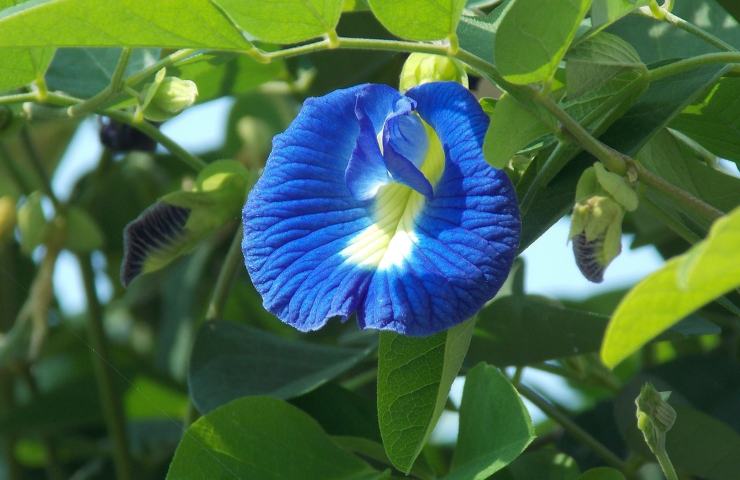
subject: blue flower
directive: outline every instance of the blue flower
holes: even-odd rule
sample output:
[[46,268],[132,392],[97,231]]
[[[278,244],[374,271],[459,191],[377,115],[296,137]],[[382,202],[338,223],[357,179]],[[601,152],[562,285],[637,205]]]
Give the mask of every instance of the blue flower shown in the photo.
[[264,173],[250,194],[243,213],[244,229],[243,250],[248,270],[267,310],[301,331],[317,330],[334,316],[345,320],[355,312],[360,327],[394,331],[409,335],[427,335],[449,328],[474,315],[498,290],[508,274],[518,246],[520,225],[514,189],[504,173],[490,167],[483,158],[482,142],[489,121],[472,94],[458,83],[428,83],[401,94],[388,86],[369,84],[332,92],[324,97],[308,99],[290,127],[275,139]]

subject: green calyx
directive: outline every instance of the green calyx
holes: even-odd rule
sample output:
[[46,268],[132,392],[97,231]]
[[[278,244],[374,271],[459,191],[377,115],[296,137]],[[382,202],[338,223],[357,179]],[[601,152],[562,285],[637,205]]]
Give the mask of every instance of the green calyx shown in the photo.
[[574,239],[574,251],[577,263],[583,274],[590,280],[598,282],[602,280],[603,272],[621,250],[621,225],[626,211],[634,211],[638,205],[638,197],[631,185],[621,176],[608,171],[599,162],[583,172],[576,187],[575,204],[573,210],[569,239]]
[[440,55],[417,53],[411,53],[407,59],[401,72],[399,83],[399,91],[404,92],[416,86],[431,82],[446,81],[451,81],[459,83],[468,88],[468,77],[462,64],[455,59]]
[[637,423],[638,427],[642,433],[648,446],[653,453],[657,455],[665,452],[665,445],[666,433],[671,429],[675,422],[676,418],[676,413],[673,408],[667,401],[670,396],[671,392],[658,392],[652,384],[646,383],[641,389],[640,393],[635,400]]
[[147,84],[144,89],[141,101],[141,107],[144,116],[147,120],[161,122],[166,120],[178,114],[188,107],[194,104],[198,95],[198,89],[196,84],[189,80],[184,80],[177,77],[167,77],[165,69],[161,69],[155,76],[154,82]]

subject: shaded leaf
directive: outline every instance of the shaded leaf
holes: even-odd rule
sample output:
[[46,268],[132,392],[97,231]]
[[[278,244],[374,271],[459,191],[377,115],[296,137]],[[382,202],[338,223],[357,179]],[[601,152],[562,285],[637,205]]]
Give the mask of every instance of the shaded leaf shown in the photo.
[[740,78],[728,77],[720,80],[709,92],[706,96],[699,101],[690,105],[672,121],[671,127],[681,131],[701,144],[713,153],[719,156],[740,162]]
[[76,253],[87,253],[102,247],[105,241],[103,233],[90,215],[85,211],[77,207],[70,207],[66,213],[66,231],[64,247]]
[[546,448],[539,450],[525,453],[518,458],[504,470],[493,476],[492,479],[497,480],[576,480],[580,472],[578,466],[573,458],[566,454],[558,451],[552,448]]
[[[673,26],[666,22],[661,22],[639,15],[628,15],[609,27],[608,31],[619,36],[635,47],[643,61],[648,64],[666,60],[689,57],[718,51],[717,47],[696,38],[693,34]],[[714,0],[693,0],[675,2],[673,13],[687,21],[696,25],[737,48],[740,48],[740,29],[736,20],[719,6]]]
[[686,253],[670,260],[664,267],[645,278],[627,294],[618,307],[607,328],[601,351],[602,360],[609,366],[613,367],[654,337],[694,310],[740,285],[740,270],[733,267],[740,264],[740,251],[736,248],[740,239],[740,209],[736,209],[713,224],[707,238],[693,247]]
[[194,81],[198,88],[198,104],[203,102],[226,95],[240,95],[266,82],[281,78],[287,75],[284,61],[274,61],[267,64],[260,63],[248,56],[230,53],[208,53],[195,56],[177,63],[167,70],[168,74],[182,79]]
[[625,480],[624,475],[620,471],[610,467],[598,467],[589,470],[581,474],[578,478],[578,480]]
[[574,98],[602,87],[616,77],[626,73],[632,77],[634,71],[643,75],[647,73],[647,69],[632,46],[618,37],[607,33],[601,33],[581,43],[571,50],[566,57],[566,85],[569,98]]
[[17,88],[29,84],[35,80],[42,79],[46,70],[54,55],[54,48],[0,48],[0,92]]
[[460,422],[457,445],[455,450],[450,474],[445,479],[476,480],[483,480],[502,468],[518,457],[535,436],[529,413],[512,384],[497,368],[481,363],[469,371],[466,378],[460,414]]
[[647,5],[648,0],[593,0],[591,10],[591,28],[586,35],[587,38],[597,33],[630,13],[636,9],[643,5]]
[[[121,53],[121,48],[62,48],[57,51],[46,75],[46,79],[49,89],[62,91],[74,96],[85,98],[97,94],[109,85]],[[160,55],[159,49],[134,49],[131,54],[125,74],[130,75],[152,64],[158,60]]]
[[409,337],[383,331],[380,335],[378,369],[378,417],[383,443],[389,458],[397,468],[405,473],[409,472],[441,414],[447,399],[451,385],[461,366],[469,345],[475,321],[471,319],[444,332],[428,337]]
[[199,411],[207,412],[234,399],[244,396],[266,395],[286,399],[302,395],[335,378],[348,370],[368,355],[369,350],[334,347],[290,340],[245,326],[226,322],[211,322],[202,327],[196,340],[191,357],[188,382],[192,399]]
[[167,479],[178,480],[213,478],[236,478],[247,480],[315,478],[330,480],[371,478],[376,472],[368,465],[334,443],[316,422],[298,409],[283,401],[265,397],[250,397],[235,400],[202,417],[189,427],[176,451],[167,475]]
[[42,194],[37,191],[32,193],[27,197],[18,210],[17,219],[17,224],[19,229],[21,248],[25,253],[30,254],[33,250],[44,242],[48,229],[42,206]]

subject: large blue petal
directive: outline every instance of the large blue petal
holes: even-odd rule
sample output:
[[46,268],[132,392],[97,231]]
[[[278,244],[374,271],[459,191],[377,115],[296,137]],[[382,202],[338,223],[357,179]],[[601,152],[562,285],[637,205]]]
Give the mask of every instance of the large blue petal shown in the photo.
[[243,213],[244,229],[243,250],[248,271],[256,288],[262,296],[265,308],[285,322],[303,331],[319,329],[331,317],[347,318],[363,299],[372,271],[348,263],[338,254],[352,237],[372,223],[366,202],[359,201],[352,196],[345,182],[345,171],[360,132],[354,109],[357,95],[361,93],[372,99],[372,107],[367,113],[377,132],[381,130],[385,117],[401,95],[390,87],[371,85],[335,91],[323,97],[308,99],[297,117],[284,133],[275,137],[272,151],[262,176],[251,192]]
[[504,172],[491,168],[483,158],[482,145],[488,121],[473,95],[457,83],[429,83],[408,91],[406,95],[417,101],[417,112],[436,132],[444,147],[446,155],[444,172],[435,187],[434,198],[427,201],[415,222],[415,242],[412,253],[404,264],[377,271],[370,281],[366,301],[360,306],[359,319],[363,327],[391,330],[412,335],[422,335],[448,328],[475,314],[498,290],[508,274],[518,246],[520,225],[517,204],[513,187]]
[[[347,166],[357,149],[360,126],[354,107],[362,100],[365,115],[377,136],[402,97],[390,87],[372,85],[337,91],[321,98],[308,100],[288,131],[276,137],[264,174],[251,193],[244,211],[245,233],[243,247],[248,270],[266,308],[287,323],[305,331],[320,328],[334,315],[344,319],[356,311],[360,325],[415,335],[431,334],[460,322],[474,314],[495,293],[508,273],[518,242],[519,220],[512,186],[504,174],[491,168],[483,159],[481,147],[488,120],[470,93],[456,84],[435,83],[412,89],[407,95],[417,102],[418,113],[436,132],[446,152],[444,171],[435,183],[433,198],[414,197],[406,186],[387,185],[385,208],[379,200],[353,196],[348,185],[354,182]],[[387,239],[385,250],[365,248],[365,241],[374,242],[381,237]],[[399,215],[397,202],[404,211],[414,211],[413,216]],[[390,225],[382,223],[384,216],[395,219]],[[408,209],[412,197],[417,207]],[[368,252],[381,255],[370,259]]]

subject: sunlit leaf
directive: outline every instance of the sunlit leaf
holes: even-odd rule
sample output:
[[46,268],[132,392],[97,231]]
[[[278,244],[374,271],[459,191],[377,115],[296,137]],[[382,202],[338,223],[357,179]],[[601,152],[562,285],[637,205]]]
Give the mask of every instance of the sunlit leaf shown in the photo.
[[505,94],[496,102],[493,112],[490,116],[491,120],[485,137],[483,149],[487,161],[493,166],[500,169],[505,167],[512,156],[535,140],[550,132],[551,129],[510,95]]
[[740,269],[734,267],[740,264],[740,251],[737,247],[740,242],[740,208],[735,210],[714,224],[707,238],[693,247],[686,253],[672,259],[662,268],[646,278],[630,291],[617,308],[608,326],[601,350],[601,357],[606,364],[613,367],[654,337],[694,310],[740,285]]
[[475,321],[471,319],[442,333],[422,338],[404,336],[392,333],[381,333],[378,356],[378,417],[383,443],[389,458],[400,471],[409,472],[441,414],[447,399],[451,385],[461,366],[469,345]]
[[246,33],[249,38],[274,43],[294,43],[310,39],[333,31],[339,19],[342,9],[342,0],[283,0],[278,2],[274,1],[252,0],[213,0],[215,4],[219,5],[230,18]]
[[238,31],[209,0],[189,0],[186,6],[178,0],[129,0],[110,2],[102,2],[98,0],[31,0],[0,12],[0,47],[66,46],[115,47],[129,46],[134,47],[208,48],[223,50],[236,50],[248,48],[249,44]]
[[54,54],[54,48],[42,47],[40,48],[0,48],[0,91],[9,90],[29,84],[36,80],[42,79],[45,72]]
[[465,4],[465,0],[405,0],[401,2],[394,0],[368,0],[372,12],[390,32],[400,37],[415,40],[436,40],[445,38],[455,33]]
[[510,8],[505,12],[497,34],[495,49],[495,60],[504,78],[514,83],[525,84],[547,81],[551,78],[574,37],[578,27],[590,7],[591,0],[515,0]]
[[210,478],[237,478],[245,480],[264,480],[269,471],[269,478],[277,480],[292,480],[300,478],[310,478],[331,480],[354,479],[370,479],[377,474],[369,465],[335,444],[316,422],[298,409],[283,401],[266,397],[250,397],[235,400],[202,417],[189,427],[176,451],[167,476],[170,480],[182,480]]

